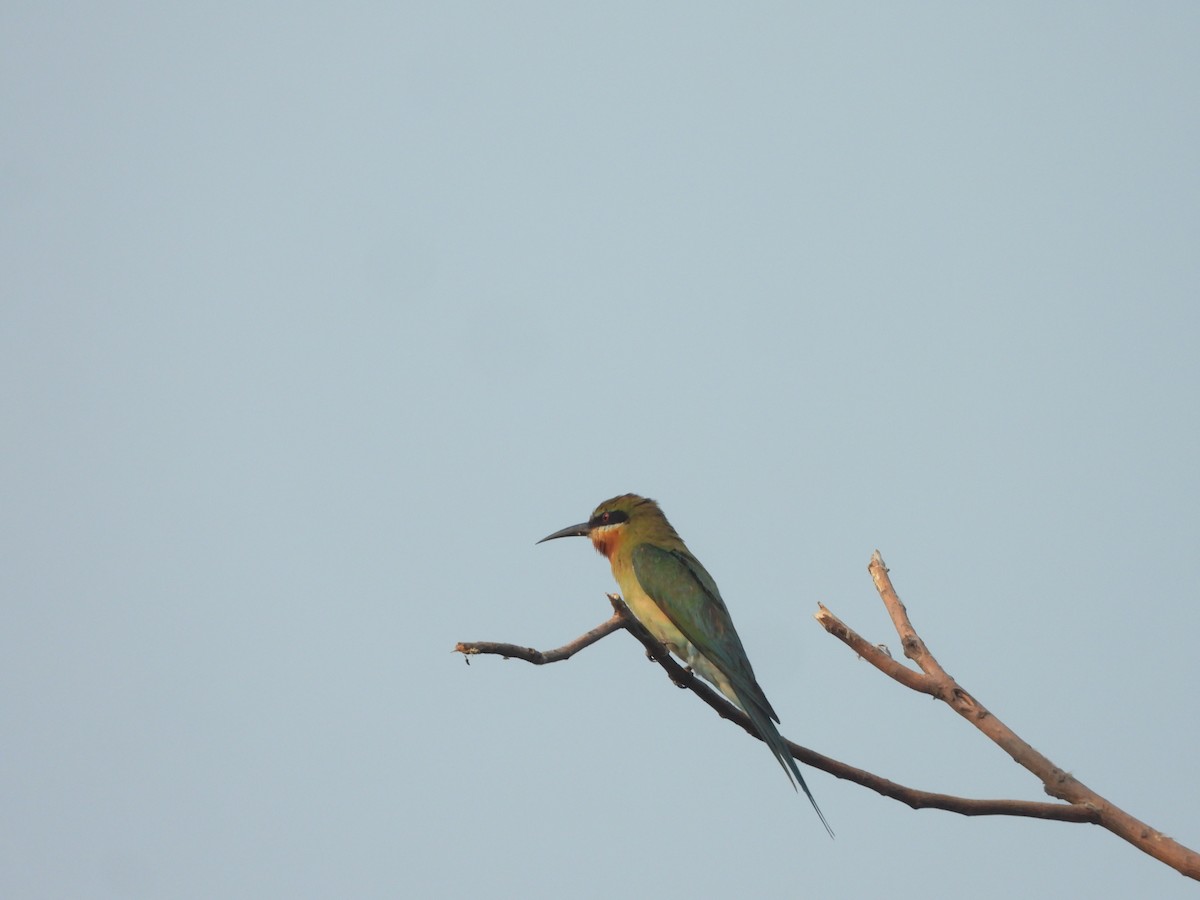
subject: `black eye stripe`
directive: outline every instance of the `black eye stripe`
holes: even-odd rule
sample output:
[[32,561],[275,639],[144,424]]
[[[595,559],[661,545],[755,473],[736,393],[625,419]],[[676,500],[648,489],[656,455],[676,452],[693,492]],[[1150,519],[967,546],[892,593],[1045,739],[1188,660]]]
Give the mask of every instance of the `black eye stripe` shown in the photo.
[[614,525],[628,521],[628,514],[622,511],[617,510],[615,511],[607,511],[594,515],[589,522],[589,526],[596,527],[608,525]]

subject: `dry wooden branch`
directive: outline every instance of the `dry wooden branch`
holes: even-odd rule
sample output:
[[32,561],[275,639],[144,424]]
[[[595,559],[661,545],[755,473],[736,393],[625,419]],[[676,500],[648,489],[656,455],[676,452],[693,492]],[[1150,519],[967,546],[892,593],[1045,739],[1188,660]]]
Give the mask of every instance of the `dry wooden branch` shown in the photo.
[[518,658],[536,665],[542,665],[562,661],[567,659],[616,630],[624,629],[632,617],[618,599],[613,602],[614,612],[610,618],[581,636],[558,648],[547,651],[539,651],[533,648],[495,642],[459,642],[453,652],[462,653],[469,665],[470,656],[481,654],[499,655],[505,658]]
[[[1001,815],[1098,824],[1185,875],[1200,881],[1200,855],[1124,812],[1049,761],[1007,727],[954,680],[937,661],[913,627],[904,606],[892,586],[886,568],[877,550],[868,568],[897,631],[906,655],[921,669],[916,672],[861,637],[821,604],[815,617],[823,627],[883,673],[911,689],[941,699],[1005,750],[1013,759],[1042,780],[1047,794],[1067,802],[1055,803],[1000,799],[975,799],[930,792],[905,786],[788,741],[794,759],[899,801],[914,809],[935,808],[968,816]],[[613,632],[624,629],[643,644],[649,657],[660,665],[674,683],[693,692],[719,714],[758,738],[748,718],[743,712],[677,662],[665,647],[644,629],[616,594],[608,595],[615,611],[607,621],[563,646],[549,651],[496,642],[460,642],[454,650],[465,655],[489,654],[522,659],[538,665],[564,660]]]
[[878,669],[904,685],[943,701],[997,744],[1019,764],[1041,780],[1047,794],[1067,802],[1072,808],[1089,812],[1088,821],[1098,824],[1152,856],[1191,878],[1200,880],[1200,855],[1125,812],[1060,768],[1022,739],[952,678],[934,657],[916,631],[892,584],[881,555],[876,550],[868,567],[876,588],[890,615],[907,657],[915,662],[921,671],[915,672],[868,643],[822,605],[815,617],[829,633],[840,639]]

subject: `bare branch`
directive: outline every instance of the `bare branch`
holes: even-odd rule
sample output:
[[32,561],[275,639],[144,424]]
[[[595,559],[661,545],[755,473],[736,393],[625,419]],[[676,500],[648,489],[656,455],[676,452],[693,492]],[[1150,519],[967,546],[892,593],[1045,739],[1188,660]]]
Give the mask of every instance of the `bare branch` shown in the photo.
[[[909,788],[788,741],[790,753],[799,761],[904,803],[914,809],[935,808],[968,816],[1003,815],[1099,825],[1189,877],[1200,880],[1200,855],[1129,815],[1062,770],[1024,741],[955,681],[938,662],[914,628],[892,584],[880,554],[876,551],[868,568],[908,656],[921,670],[915,671],[858,635],[821,603],[815,617],[824,628],[884,674],[915,691],[940,699],[986,734],[1021,765],[1041,779],[1047,794],[1067,802],[1054,803],[1001,799],[973,799]],[[556,650],[543,651],[512,644],[488,642],[460,642],[454,650],[466,655],[489,654],[522,659],[537,665],[564,660],[613,632],[624,629],[644,645],[648,656],[660,665],[675,684],[691,691],[720,715],[760,740],[746,714],[674,660],[668,650],[639,623],[616,594],[609,595],[615,613],[605,622]]]
[[909,619],[906,608],[899,598],[887,576],[887,570],[877,549],[868,567],[880,595],[898,633],[906,656],[916,662],[923,672],[932,676],[945,676],[945,672],[916,632]]
[[823,604],[818,603],[818,612],[813,616],[828,632],[848,645],[862,658],[893,679],[916,691],[934,694],[934,689],[923,674],[912,670],[860,636],[829,611]]
[[[902,802],[914,809],[935,808],[970,816],[998,815],[1019,816],[1069,822],[1095,822],[1098,818],[1093,811],[1064,804],[1014,800],[974,799],[925,791],[905,786],[824,755],[791,741],[786,741],[792,756],[801,762],[842,779],[864,786],[882,795]],[[762,740],[745,713],[677,662],[654,637],[633,619],[628,631],[646,646],[648,655],[662,667],[674,683],[690,690],[722,717],[736,724],[754,738]],[[865,649],[907,672],[911,672],[871,645],[866,645]]]
[[[676,661],[669,651],[636,620],[616,593],[607,596],[614,607],[614,614],[610,619],[578,638],[555,650],[541,651],[512,644],[489,642],[460,642],[454,650],[468,655],[487,654],[523,659],[537,665],[563,660],[610,633],[624,628],[645,647],[647,656],[661,666],[673,683],[692,692],[722,717],[737,725],[757,740],[761,740],[745,713]],[[935,808],[970,816],[1006,815],[1072,822],[1095,821],[1095,815],[1090,811],[1064,804],[992,799],[974,799],[930,792],[908,787],[819,753],[788,740],[789,751],[797,760],[841,779],[862,785],[882,795],[902,802],[914,809]],[[894,662],[876,648],[866,645],[868,649],[889,662]]]
[[470,656],[482,654],[499,655],[505,658],[518,658],[536,665],[542,665],[562,661],[567,659],[611,633],[626,627],[630,619],[629,614],[614,610],[613,615],[607,620],[579,637],[556,649],[544,651],[512,644],[496,642],[458,642],[453,651],[464,654],[468,663]]
[[918,673],[893,660],[850,629],[822,605],[816,616],[821,625],[890,677],[912,689],[939,698],[986,735],[1017,762],[1041,780],[1046,793],[1088,813],[1082,820],[1098,824],[1150,855],[1192,878],[1200,880],[1200,854],[1182,845],[1124,811],[1054,764],[1015,733],[952,678],[937,661],[911,624],[906,609],[891,583],[888,571],[879,552],[875,551],[868,569],[901,640],[906,656],[915,661],[922,671]]

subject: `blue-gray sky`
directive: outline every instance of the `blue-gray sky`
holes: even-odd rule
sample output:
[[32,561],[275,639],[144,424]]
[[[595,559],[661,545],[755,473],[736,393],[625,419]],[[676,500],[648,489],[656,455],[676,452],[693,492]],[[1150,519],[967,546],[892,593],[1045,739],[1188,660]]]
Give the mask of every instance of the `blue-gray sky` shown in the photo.
[[765,750],[669,683],[624,634],[552,668],[451,654],[456,640],[491,639],[554,647],[606,618],[610,572],[584,542],[533,543],[625,490],[655,496],[718,582],[788,737],[912,786],[982,797],[1043,798],[1039,784],[949,710],[886,681],[811,621],[820,600],[871,639],[900,650],[864,567],[877,546],[930,647],[961,682],[1050,758],[1126,809],[1194,847],[1200,842],[1198,599],[1200,384],[1200,11],[1192,4],[656,4],[104,5],[9,3],[0,15],[0,386],[3,565],[0,569],[0,891],[7,897],[831,897],[1194,896],[1195,885],[1098,828],[912,810],[814,771],[808,781],[839,836],[832,843]]

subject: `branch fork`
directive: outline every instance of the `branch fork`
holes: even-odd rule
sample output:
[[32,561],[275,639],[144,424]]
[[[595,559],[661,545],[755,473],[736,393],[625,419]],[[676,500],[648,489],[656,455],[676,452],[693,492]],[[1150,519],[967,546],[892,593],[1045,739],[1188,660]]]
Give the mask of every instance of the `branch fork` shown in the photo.
[[[893,658],[883,645],[871,644],[820,603],[814,616],[824,629],[889,678],[943,702],[986,735],[1019,764],[1040,780],[1047,795],[1064,802],[1038,802],[1004,799],[975,799],[924,791],[899,784],[788,741],[789,752],[798,761],[901,802],[914,809],[935,808],[968,816],[1003,815],[1099,825],[1151,856],[1191,878],[1200,880],[1200,855],[1120,809],[1059,767],[1022,739],[946,672],[916,631],[892,583],[880,553],[875,550],[867,569],[897,632],[905,656],[918,666],[916,670]],[[472,655],[487,654],[521,659],[536,665],[563,661],[614,632],[624,630],[644,645],[648,656],[663,668],[673,683],[692,692],[724,718],[736,724],[753,737],[758,737],[745,714],[679,663],[634,617],[617,594],[608,594],[614,612],[609,619],[561,647],[547,651],[497,642],[459,642],[454,649],[469,661]]]

